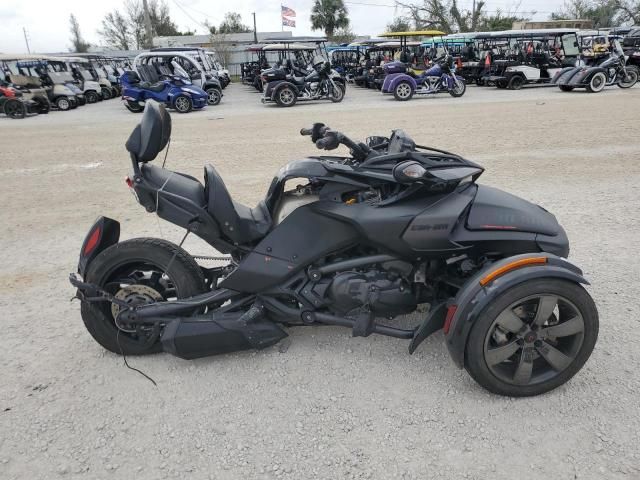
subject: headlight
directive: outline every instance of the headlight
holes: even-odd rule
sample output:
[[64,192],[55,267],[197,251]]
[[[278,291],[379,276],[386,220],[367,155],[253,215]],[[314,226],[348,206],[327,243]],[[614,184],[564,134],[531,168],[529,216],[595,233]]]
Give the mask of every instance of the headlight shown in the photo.
[[512,67],[507,67],[506,70],[506,72],[512,72],[517,71]]

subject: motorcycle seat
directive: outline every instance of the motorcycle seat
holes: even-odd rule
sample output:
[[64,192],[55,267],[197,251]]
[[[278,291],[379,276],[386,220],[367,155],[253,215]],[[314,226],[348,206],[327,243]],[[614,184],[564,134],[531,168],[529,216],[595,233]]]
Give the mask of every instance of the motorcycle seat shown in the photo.
[[163,82],[154,83],[146,82],[142,82],[139,84],[140,88],[148,90],[155,92],[160,92],[164,90],[166,86]]
[[222,178],[211,164],[207,164],[205,168],[205,183],[204,192],[207,202],[207,209],[219,225],[222,232],[236,244],[246,244],[264,237],[270,229],[272,224],[271,215],[264,201],[260,202],[256,207],[250,208],[235,201],[231,197]]

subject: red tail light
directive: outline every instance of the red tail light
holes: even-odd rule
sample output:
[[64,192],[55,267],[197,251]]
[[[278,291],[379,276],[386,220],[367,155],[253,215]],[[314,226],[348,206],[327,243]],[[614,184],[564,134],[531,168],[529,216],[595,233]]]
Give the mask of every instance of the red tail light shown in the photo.
[[454,316],[457,310],[457,306],[455,305],[450,305],[448,308],[443,329],[445,335],[448,334]]
[[90,254],[95,248],[98,244],[102,231],[101,227],[97,226],[88,239],[84,247],[83,251],[83,255],[86,256]]
[[129,176],[128,175],[125,179],[125,181],[127,185],[129,188],[133,188],[133,182]]

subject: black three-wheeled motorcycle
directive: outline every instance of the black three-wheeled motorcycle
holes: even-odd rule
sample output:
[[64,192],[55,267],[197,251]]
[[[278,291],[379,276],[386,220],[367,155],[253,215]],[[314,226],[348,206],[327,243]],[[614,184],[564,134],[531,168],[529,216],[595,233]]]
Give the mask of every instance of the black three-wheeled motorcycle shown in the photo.
[[[516,396],[536,395],[560,386],[580,370],[592,352],[598,335],[598,314],[580,269],[568,260],[569,246],[566,234],[551,213],[520,198],[476,182],[483,168],[453,153],[418,145],[399,129],[387,137],[371,137],[361,144],[320,123],[302,131],[321,149],[332,150],[342,144],[350,148],[351,156],[313,156],[289,163],[276,174],[264,200],[252,209],[233,200],[214,166],[205,165],[203,185],[198,179],[154,165],[153,161],[166,146],[171,134],[171,118],[163,106],[149,101],[142,119],[126,143],[132,161],[133,175],[126,180],[142,207],[204,239],[216,250],[229,255],[225,266],[206,268],[180,246],[154,237],[120,241],[120,223],[102,216],[89,230],[81,249],[78,271],[69,278],[77,289],[84,324],[97,342],[115,353],[140,354],[165,351],[187,359],[273,345],[288,335],[282,326],[337,325],[350,328],[353,336],[384,335],[407,340],[411,354],[426,337],[441,329],[455,364],[466,369],[479,384],[495,393]],[[429,304],[421,322],[413,328],[400,328],[392,319]],[[286,181],[305,177],[306,183],[287,190]]]

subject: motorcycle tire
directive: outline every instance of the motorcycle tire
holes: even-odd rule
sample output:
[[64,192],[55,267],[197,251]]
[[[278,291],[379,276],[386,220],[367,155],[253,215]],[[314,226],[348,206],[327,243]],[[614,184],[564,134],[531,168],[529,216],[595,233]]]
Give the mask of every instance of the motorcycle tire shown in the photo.
[[135,113],[139,113],[143,112],[144,108],[136,102],[129,100],[125,101],[125,106],[130,112]]
[[[86,281],[97,285],[127,302],[149,303],[155,301],[186,298],[205,292],[206,288],[205,280],[200,267],[188,253],[173,243],[154,238],[136,238],[116,244],[104,250],[91,262],[85,276]],[[118,327],[115,322],[117,312],[109,302],[81,302],[81,315],[86,328],[94,339],[106,349],[117,354],[138,355],[161,352],[161,347],[157,337],[153,343],[151,330],[137,329],[121,325]]]
[[12,119],[24,119],[27,113],[27,109],[25,104],[21,101],[13,98],[8,98],[4,104],[4,112],[6,116]]
[[607,81],[605,74],[602,72],[596,72],[590,80],[585,89],[590,93],[598,93],[602,91],[606,85]]
[[277,90],[275,94],[275,100],[279,107],[291,107],[295,105],[297,101],[297,93],[290,85],[285,85]]
[[331,102],[336,103],[340,103],[344,98],[346,88],[339,84],[337,84],[335,90],[334,88],[330,97]]
[[175,110],[179,113],[189,113],[193,108],[193,103],[191,99],[185,95],[181,94],[176,96],[173,100],[172,105]]
[[465,94],[466,90],[466,84],[465,82],[461,80],[457,80],[456,82],[456,86],[454,86],[454,88],[449,90],[449,94],[453,97],[456,98],[461,97]]
[[527,281],[508,289],[488,305],[477,318],[468,337],[464,362],[465,368],[475,381],[487,390],[500,395],[519,397],[538,395],[559,387],[575,375],[583,366],[591,354],[597,340],[599,327],[598,313],[592,298],[581,285],[561,279],[545,278]]
[[414,93],[414,89],[408,81],[400,81],[396,86],[393,92],[394,98],[398,101],[408,101],[413,97]]
[[619,88],[626,89],[633,87],[637,83],[638,79],[638,72],[634,69],[627,69],[627,80],[620,78],[617,84]]

